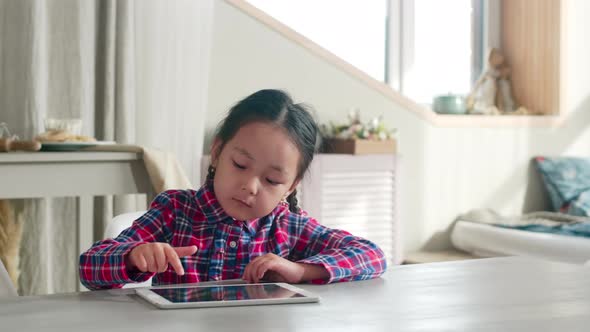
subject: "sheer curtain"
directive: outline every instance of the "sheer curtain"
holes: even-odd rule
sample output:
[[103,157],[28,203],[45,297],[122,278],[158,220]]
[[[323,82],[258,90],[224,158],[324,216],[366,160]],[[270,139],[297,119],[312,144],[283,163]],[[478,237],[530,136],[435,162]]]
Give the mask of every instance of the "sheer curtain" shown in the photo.
[[[7,122],[11,130],[22,138],[28,139],[43,131],[43,118],[83,118],[83,133],[100,139],[147,146],[174,152],[192,183],[199,185],[199,162],[202,151],[212,22],[213,0],[141,0],[99,0],[89,1],[67,0],[0,0],[0,122]],[[73,291],[76,286],[77,253],[75,247],[75,201],[69,198],[12,201],[19,219],[23,224],[23,235],[21,244],[19,290],[21,294],[39,294]],[[113,214],[137,209],[135,196],[99,199],[94,206],[103,212],[103,222],[109,220]]]

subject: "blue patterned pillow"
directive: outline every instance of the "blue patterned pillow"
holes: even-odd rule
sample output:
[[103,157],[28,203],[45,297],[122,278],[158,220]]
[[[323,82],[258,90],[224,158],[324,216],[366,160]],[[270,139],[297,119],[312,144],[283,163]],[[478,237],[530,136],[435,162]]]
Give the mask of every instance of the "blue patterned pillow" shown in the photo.
[[538,169],[541,173],[554,210],[573,215],[586,216],[590,215],[590,159],[567,157],[548,158],[544,157],[535,158]]
[[578,216],[590,216],[590,189],[581,194],[569,204],[565,213]]

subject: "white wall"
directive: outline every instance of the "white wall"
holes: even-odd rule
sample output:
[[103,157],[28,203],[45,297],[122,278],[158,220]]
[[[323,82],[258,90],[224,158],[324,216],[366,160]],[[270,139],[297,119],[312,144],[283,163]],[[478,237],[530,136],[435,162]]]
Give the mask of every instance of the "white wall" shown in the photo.
[[223,1],[216,1],[206,128],[211,132],[233,103],[256,90],[264,88],[280,88],[289,91],[296,100],[310,103],[317,109],[319,122],[343,121],[349,107],[360,107],[364,119],[383,114],[388,125],[399,128],[399,150],[403,160],[403,177],[400,192],[402,202],[401,217],[405,232],[404,247],[408,252],[425,246],[429,248],[448,246],[448,238],[444,233],[456,216],[471,209],[486,207],[510,214],[522,213],[526,195],[529,160],[534,155],[590,155],[590,48],[583,34],[590,26],[584,16],[590,12],[590,0],[569,0],[566,82],[568,89],[565,96],[569,119],[562,128],[436,128],[333,66],[320,59]]

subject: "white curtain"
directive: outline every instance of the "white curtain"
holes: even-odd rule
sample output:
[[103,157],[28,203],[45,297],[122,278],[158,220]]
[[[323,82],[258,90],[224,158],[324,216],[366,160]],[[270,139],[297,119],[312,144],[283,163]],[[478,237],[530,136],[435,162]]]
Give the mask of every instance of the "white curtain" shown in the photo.
[[[200,178],[199,162],[202,150],[211,38],[213,0],[98,0],[90,1],[68,0],[0,0],[0,122],[7,122],[11,131],[28,140],[43,130],[43,118],[83,118],[83,134],[106,140],[149,146],[175,153],[191,182],[198,185]],[[23,222],[23,236],[21,245],[19,290],[21,294],[40,294],[73,291],[76,286],[77,253],[75,243],[75,202],[71,197],[17,201],[13,204]],[[116,197],[97,200],[96,206],[106,222],[114,214],[137,209],[136,197]]]

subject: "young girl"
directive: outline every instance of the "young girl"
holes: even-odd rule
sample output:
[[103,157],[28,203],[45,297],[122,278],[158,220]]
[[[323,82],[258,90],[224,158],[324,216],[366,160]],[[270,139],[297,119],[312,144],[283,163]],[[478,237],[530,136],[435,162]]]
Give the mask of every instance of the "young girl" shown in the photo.
[[248,282],[257,283],[260,279],[293,283],[311,282],[320,283],[368,279],[381,275],[386,267],[384,254],[375,244],[344,231],[326,228],[298,208],[295,189],[311,163],[318,141],[318,128],[311,116],[301,104],[294,104],[286,93],[276,90],[261,90],[249,96],[235,105],[220,126],[211,149],[211,162],[206,182],[199,190],[169,190],[158,195],[151,204],[150,209],[116,238],[97,242],[80,257],[80,280],[88,289],[99,289],[121,287],[126,283],[141,282],[153,277],[153,284],[191,283],[203,281],[241,278]]

